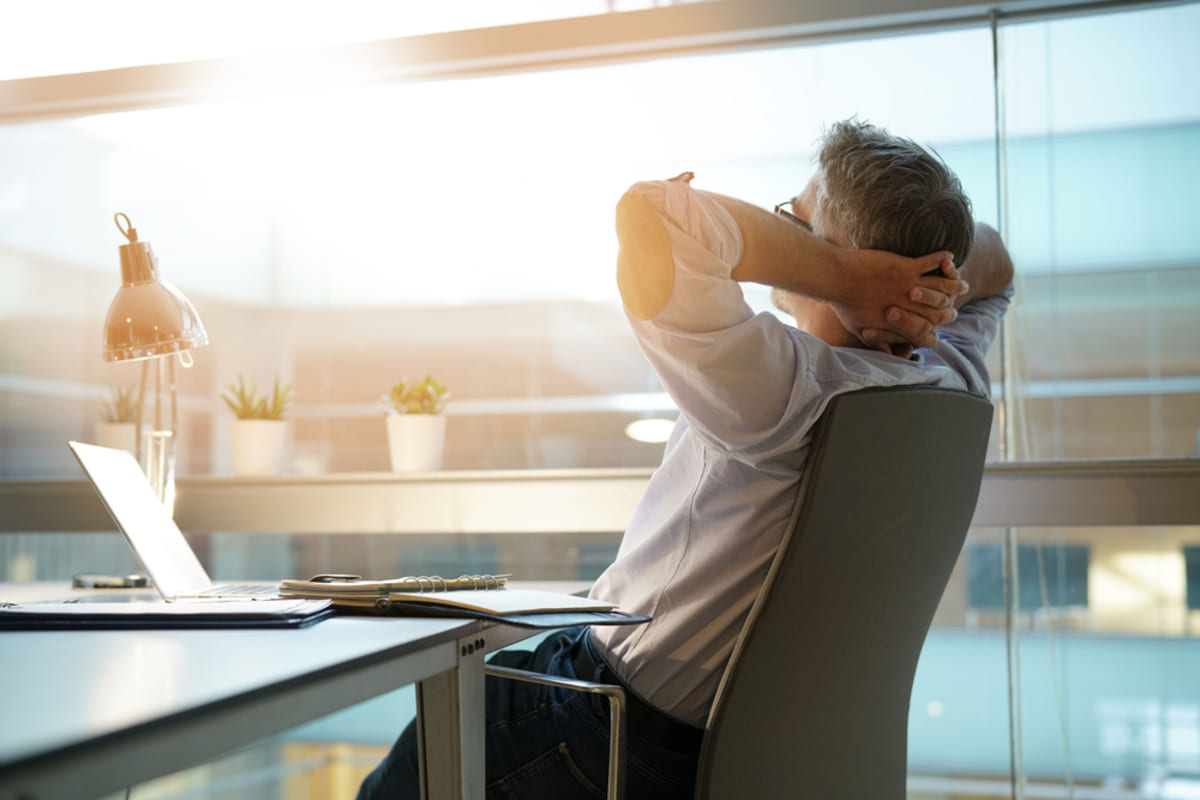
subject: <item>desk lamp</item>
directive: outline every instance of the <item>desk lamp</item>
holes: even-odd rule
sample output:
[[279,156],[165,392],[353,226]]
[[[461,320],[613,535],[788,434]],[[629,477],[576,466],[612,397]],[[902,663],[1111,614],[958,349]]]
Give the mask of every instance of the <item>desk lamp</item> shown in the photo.
[[[173,511],[174,492],[175,443],[178,419],[175,360],[186,368],[192,365],[191,349],[208,344],[208,336],[194,307],[173,285],[159,278],[157,260],[148,242],[138,240],[137,231],[124,213],[117,213],[113,220],[129,242],[119,247],[122,284],[110,305],[105,324],[103,354],[107,362],[143,361],[137,402],[136,449],[150,482],[169,513]],[[144,405],[151,361],[155,366],[154,424],[147,443],[142,442]],[[163,416],[164,386],[170,402],[169,428],[165,426]]]

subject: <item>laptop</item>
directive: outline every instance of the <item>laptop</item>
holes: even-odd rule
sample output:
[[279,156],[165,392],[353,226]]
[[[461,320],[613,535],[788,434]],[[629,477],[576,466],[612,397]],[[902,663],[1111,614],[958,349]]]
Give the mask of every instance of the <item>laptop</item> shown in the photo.
[[215,586],[173,519],[163,506],[135,458],[128,451],[71,441],[69,446],[106,507],[166,602],[195,598],[260,599],[279,599],[278,584],[247,584]]

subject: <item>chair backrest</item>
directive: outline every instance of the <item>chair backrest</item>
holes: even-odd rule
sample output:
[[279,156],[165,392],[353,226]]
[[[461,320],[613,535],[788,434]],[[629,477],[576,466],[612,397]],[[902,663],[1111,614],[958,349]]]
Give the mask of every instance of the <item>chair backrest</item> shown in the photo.
[[790,526],[727,666],[707,726],[698,775],[696,798],[776,797],[898,800],[905,796],[908,710],[914,673],[923,642],[966,535],[978,498],[992,415],[990,402],[970,394],[930,386],[862,390],[837,397],[821,418]]

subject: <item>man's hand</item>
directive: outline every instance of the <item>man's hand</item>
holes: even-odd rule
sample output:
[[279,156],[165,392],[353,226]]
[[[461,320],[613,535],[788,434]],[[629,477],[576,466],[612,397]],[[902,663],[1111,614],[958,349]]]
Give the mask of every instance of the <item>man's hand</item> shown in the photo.
[[730,272],[735,281],[750,281],[800,294],[830,304],[843,326],[867,346],[906,357],[914,346],[932,346],[937,340],[933,330],[955,318],[954,299],[969,288],[958,277],[951,253],[941,252],[913,259],[882,251],[843,249],[816,235],[809,229],[735,198],[708,193],[728,211],[743,234],[743,250],[740,261]]
[[906,358],[915,347],[929,347],[937,342],[935,329],[955,319],[954,298],[966,292],[969,287],[959,278],[950,253],[941,252],[915,259],[875,250],[846,250],[842,252],[843,267],[846,271],[847,298],[831,304],[840,321],[867,346]]

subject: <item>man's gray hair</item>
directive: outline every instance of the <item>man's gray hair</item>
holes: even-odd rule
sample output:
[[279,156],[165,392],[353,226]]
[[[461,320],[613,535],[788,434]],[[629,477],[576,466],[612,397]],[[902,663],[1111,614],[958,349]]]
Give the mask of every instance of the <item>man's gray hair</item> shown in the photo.
[[965,264],[973,243],[974,225],[970,201],[963,191],[959,179],[936,153],[869,123],[851,119],[833,124],[823,135],[818,158],[820,177],[815,204],[822,223],[834,227],[846,246],[858,249],[880,249],[916,258],[942,249],[952,252],[957,265]]

